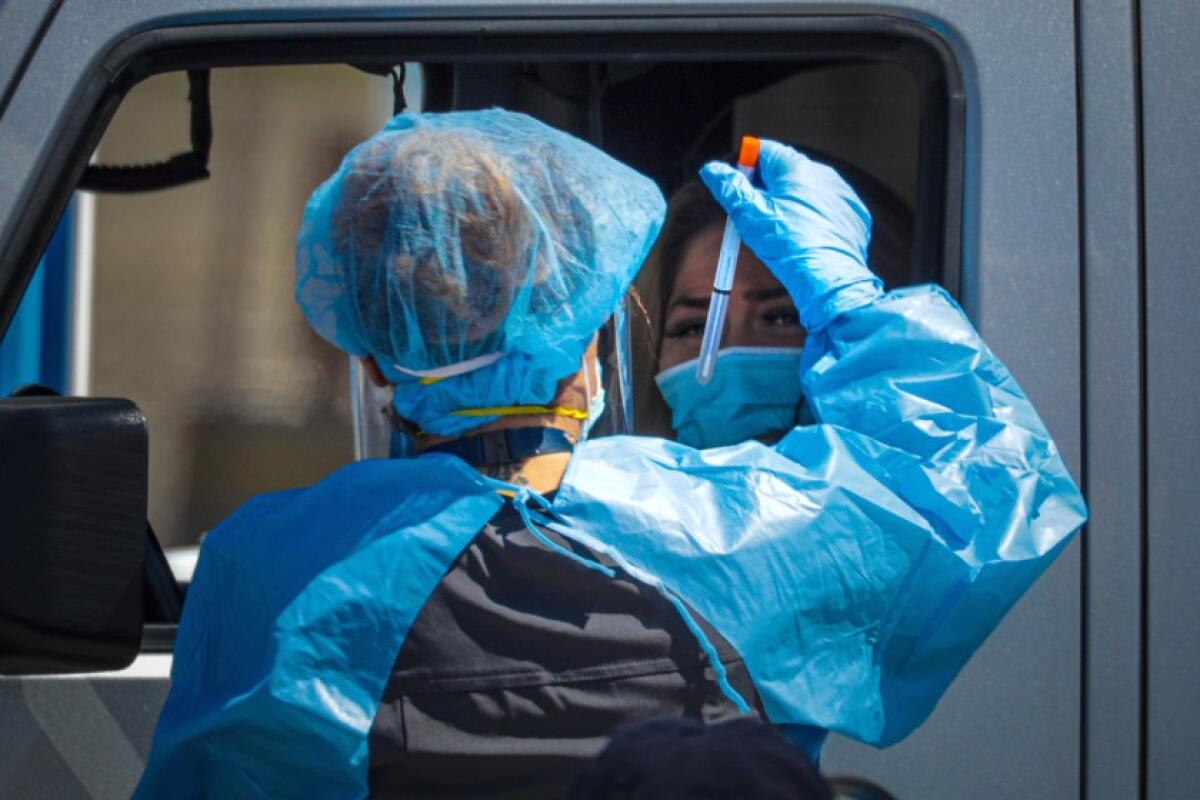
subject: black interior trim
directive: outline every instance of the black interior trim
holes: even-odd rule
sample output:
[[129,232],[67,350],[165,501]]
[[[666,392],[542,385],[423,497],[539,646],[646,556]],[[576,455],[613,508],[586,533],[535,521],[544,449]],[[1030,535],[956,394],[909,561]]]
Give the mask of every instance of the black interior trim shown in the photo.
[[178,623],[147,623],[143,627],[140,653],[173,653],[178,628]]
[[156,163],[119,165],[103,164],[89,164],[81,177],[78,188],[85,191],[124,193],[140,192],[170,188],[210,177],[208,163],[212,139],[212,119],[209,95],[209,70],[188,70],[189,90],[191,150]]
[[163,549],[151,525],[147,522],[147,530],[143,568],[143,608],[144,617],[147,622],[162,623],[178,623],[182,612],[183,594],[173,574]]

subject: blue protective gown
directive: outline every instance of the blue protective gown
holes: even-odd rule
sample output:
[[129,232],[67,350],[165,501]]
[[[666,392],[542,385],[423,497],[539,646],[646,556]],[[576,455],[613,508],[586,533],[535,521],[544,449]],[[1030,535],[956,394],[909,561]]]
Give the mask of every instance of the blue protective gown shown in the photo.
[[[657,439],[618,437],[590,441],[577,448],[551,509],[530,516],[598,552],[703,616],[740,651],[772,722],[830,729],[873,744],[895,743],[924,720],[967,659],[1087,518],[1084,503],[1034,409],[952,300],[938,287],[900,290],[837,317],[806,344],[804,389],[818,424],[795,429],[773,448],[754,442],[704,451]],[[261,497],[244,506],[206,539],[176,646],[172,691],[160,718],[151,757],[136,797],[358,797],[367,793],[368,733],[394,658],[420,608],[457,556],[504,501],[491,482],[452,456],[431,455],[411,460],[356,462],[309,488]]]

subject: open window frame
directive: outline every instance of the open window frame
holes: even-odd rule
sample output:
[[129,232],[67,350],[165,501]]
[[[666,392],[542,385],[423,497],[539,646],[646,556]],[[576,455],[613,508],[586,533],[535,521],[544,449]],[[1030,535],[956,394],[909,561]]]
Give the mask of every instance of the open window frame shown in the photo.
[[[386,66],[402,62],[448,65],[462,63],[600,61],[662,62],[673,61],[881,61],[904,68],[915,80],[919,98],[918,177],[914,218],[913,260],[916,280],[939,282],[957,296],[961,283],[966,109],[962,73],[947,42],[930,29],[909,21],[883,16],[712,16],[635,18],[564,17],[547,19],[316,21],[292,22],[244,20],[234,24],[169,27],[137,33],[114,46],[96,65],[78,91],[21,202],[25,210],[0,253],[0,330],[8,326],[39,258],[108,125],[127,92],[139,82],[159,73],[229,67],[351,63]],[[142,652],[171,652],[175,625],[146,624]],[[441,111],[452,92],[444,70],[429,70],[425,97],[441,98],[435,105]]]

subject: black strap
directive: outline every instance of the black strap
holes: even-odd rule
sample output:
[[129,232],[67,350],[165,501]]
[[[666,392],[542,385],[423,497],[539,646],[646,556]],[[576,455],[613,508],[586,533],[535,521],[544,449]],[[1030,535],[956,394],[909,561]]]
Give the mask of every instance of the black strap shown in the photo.
[[350,62],[350,66],[372,75],[392,78],[393,102],[393,115],[398,115],[407,109],[407,103],[404,90],[404,84],[407,72],[407,64],[403,62],[394,66],[368,63],[358,63]]
[[191,112],[190,134],[192,151],[175,155],[164,161],[150,164],[118,165],[91,164],[86,168],[79,182],[79,188],[88,191],[124,193],[149,191],[174,187],[209,177],[208,162],[212,141],[212,121],[209,94],[209,70],[188,70],[188,75]]
[[566,433],[556,428],[540,427],[526,427],[490,431],[455,440],[428,448],[425,452],[438,452],[457,456],[477,468],[517,462],[537,455],[562,452],[570,452],[573,448],[573,443]]

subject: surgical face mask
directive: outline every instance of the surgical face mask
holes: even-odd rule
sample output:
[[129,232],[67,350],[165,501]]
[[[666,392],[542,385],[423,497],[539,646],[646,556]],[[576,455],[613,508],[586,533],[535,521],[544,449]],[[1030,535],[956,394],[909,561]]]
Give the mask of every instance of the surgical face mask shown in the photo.
[[782,433],[811,418],[806,409],[801,384],[802,348],[735,347],[721,350],[718,355],[713,380],[703,387],[696,380],[697,358],[657,373],[656,382],[672,414],[672,424],[678,442],[697,448],[717,447]]
[[450,413],[471,417],[491,417],[495,418],[519,415],[542,415],[547,414],[575,419],[581,421],[580,441],[586,440],[597,420],[605,412],[606,402],[606,391],[602,381],[601,369],[598,360],[591,360],[590,367],[585,364],[583,368],[584,390],[590,407],[585,411],[569,407],[534,404],[506,405],[482,408],[460,409]]
[[[397,428],[394,422],[389,390],[375,386],[368,377],[359,358],[351,356],[349,360],[351,373],[351,400],[354,429],[356,459],[409,457],[416,454],[415,445],[408,433]],[[514,412],[529,413],[554,413],[558,411],[581,420],[580,442],[588,438],[597,420],[605,412],[607,395],[599,362],[594,359],[584,373],[585,392],[590,402],[585,418],[579,411],[538,406],[506,407],[490,409],[500,415]],[[496,358],[477,359],[470,363],[450,365],[428,373],[418,373],[397,367],[401,371],[428,381],[436,381],[493,363]]]

